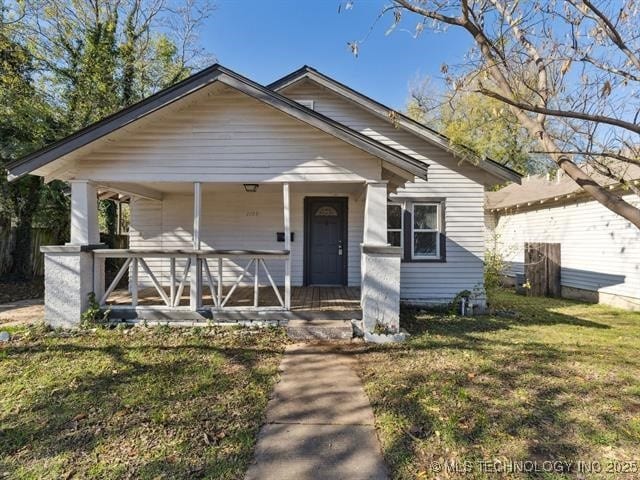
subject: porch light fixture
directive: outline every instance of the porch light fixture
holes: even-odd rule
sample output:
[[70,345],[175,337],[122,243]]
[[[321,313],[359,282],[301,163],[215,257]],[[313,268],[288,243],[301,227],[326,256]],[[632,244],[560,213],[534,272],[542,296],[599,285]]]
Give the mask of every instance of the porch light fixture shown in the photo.
[[259,186],[259,184],[243,184],[244,188],[246,192],[256,192]]

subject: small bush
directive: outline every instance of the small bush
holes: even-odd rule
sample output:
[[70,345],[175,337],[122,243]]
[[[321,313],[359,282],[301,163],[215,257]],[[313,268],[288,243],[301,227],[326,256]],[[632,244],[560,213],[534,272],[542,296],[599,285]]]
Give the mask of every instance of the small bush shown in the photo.
[[462,290],[456,294],[456,295],[452,300],[449,305],[448,312],[450,314],[454,314],[456,315],[460,313],[459,308],[460,301],[464,298],[468,302],[472,295],[472,292],[468,290]]
[[90,328],[97,325],[104,325],[108,320],[110,313],[110,309],[102,310],[97,300],[94,291],[88,294],[89,300],[89,306],[81,315],[81,326],[84,328]]
[[376,326],[375,324],[372,334],[373,333],[377,335],[391,335],[397,333],[397,331],[387,325],[380,322],[376,322]]
[[484,287],[489,297],[498,289],[502,286],[502,280],[506,267],[506,263],[503,254],[499,248],[499,238],[498,234],[494,234],[492,240],[488,244],[489,248],[486,250],[484,260]]

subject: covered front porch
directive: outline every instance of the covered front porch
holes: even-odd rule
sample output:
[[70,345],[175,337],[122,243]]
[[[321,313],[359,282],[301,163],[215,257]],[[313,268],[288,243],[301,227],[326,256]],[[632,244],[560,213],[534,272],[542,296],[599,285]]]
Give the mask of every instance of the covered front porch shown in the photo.
[[[386,243],[386,208],[389,181],[326,183],[271,183],[255,184],[194,182],[190,183],[121,184],[72,180],[72,240],[70,245],[45,248],[47,262],[48,308],[52,318],[64,309],[52,296],[65,297],[66,263],[76,256],[81,279],[80,310],[87,309],[83,297],[93,293],[98,304],[113,320],[142,321],[276,321],[280,323],[292,320],[364,320],[371,330],[379,323],[398,329],[400,251]],[[130,249],[110,249],[98,243],[96,199],[109,197],[131,199]],[[105,263],[117,264],[118,268],[105,276]]]

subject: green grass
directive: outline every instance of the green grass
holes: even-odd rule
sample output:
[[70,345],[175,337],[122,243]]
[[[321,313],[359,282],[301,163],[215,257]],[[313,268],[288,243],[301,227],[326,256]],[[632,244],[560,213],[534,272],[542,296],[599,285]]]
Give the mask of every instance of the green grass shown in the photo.
[[286,340],[281,330],[211,329],[174,330],[163,328],[83,331],[70,335],[34,329],[13,329],[14,339],[0,348],[0,478],[36,479],[47,478],[241,478],[251,457],[256,435],[262,421],[269,393],[277,376],[277,368]]
[[[409,310],[404,312],[401,322],[413,335],[408,343],[394,346],[362,347],[354,351],[359,359],[359,370],[372,403],[385,457],[395,478],[640,478],[640,473],[613,473],[604,471],[610,467],[635,469],[634,465],[614,464],[610,462],[635,461],[640,470],[640,315],[603,306],[560,300],[523,297],[500,291],[492,301],[502,315],[473,318]],[[532,460],[601,461],[603,472],[580,477],[575,468],[566,472],[505,474],[483,472],[479,462],[497,458],[519,461]],[[457,462],[459,469],[469,468],[465,473],[434,472],[433,464],[442,465],[444,461]]]

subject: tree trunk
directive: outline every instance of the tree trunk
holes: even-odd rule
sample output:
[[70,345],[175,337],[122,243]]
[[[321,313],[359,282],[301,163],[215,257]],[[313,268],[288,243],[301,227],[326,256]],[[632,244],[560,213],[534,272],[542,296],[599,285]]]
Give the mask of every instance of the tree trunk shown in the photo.
[[[598,183],[567,156],[560,154],[552,154],[551,156],[561,169],[585,191],[589,195],[608,209],[629,221],[638,228],[640,229],[640,209],[627,202],[614,192]],[[522,125],[526,128],[530,135],[538,137],[541,145],[548,151],[560,151],[554,140],[548,135],[543,121],[535,121],[529,117],[525,111],[517,107],[509,106],[517,117]]]

